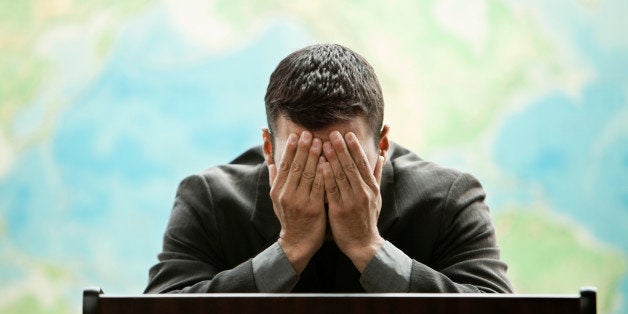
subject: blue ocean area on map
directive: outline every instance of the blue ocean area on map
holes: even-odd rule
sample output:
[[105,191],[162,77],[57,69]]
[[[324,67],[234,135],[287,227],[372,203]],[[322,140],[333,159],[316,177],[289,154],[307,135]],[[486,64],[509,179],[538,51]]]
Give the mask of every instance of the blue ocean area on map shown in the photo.
[[[263,100],[268,77],[276,62],[267,58],[289,53],[294,45],[308,37],[299,29],[289,24],[278,24],[269,28],[262,37],[237,51],[212,58],[194,56],[194,50],[173,29],[164,27],[162,15],[157,11],[139,20],[120,36],[102,72],[62,114],[55,132],[49,142],[28,152],[0,183],[0,198],[5,205],[8,234],[25,253],[67,265],[84,273],[98,273],[102,283],[128,282],[131,287],[140,287],[160,248],[145,242],[161,238],[174,198],[177,183],[187,175],[201,171],[215,164],[228,162],[249,147],[261,142],[261,127],[266,125]],[[112,272],[106,262],[112,256],[130,261],[132,266]],[[18,278],[15,272],[21,265],[13,265],[2,272],[3,279]],[[79,230],[72,228],[57,228],[63,225],[84,227]],[[143,225],[156,226],[161,228],[137,228]],[[135,293],[139,291],[128,290],[119,292]]]
[[[150,267],[156,263],[179,181],[190,175],[229,161],[248,148],[261,143],[261,128],[266,126],[264,95],[270,74],[280,60],[294,50],[315,42],[340,42],[365,55],[373,63],[384,90],[387,109],[385,121],[392,124],[391,138],[426,159],[472,173],[482,180],[504,258],[518,293],[576,293],[579,283],[601,286],[598,297],[601,313],[622,313],[628,305],[628,176],[628,43],[621,29],[627,1],[481,1],[468,6],[453,0],[420,1],[403,15],[395,15],[395,5],[360,3],[360,12],[335,16],[319,3],[283,6],[259,3],[254,14],[229,2],[208,4],[197,11],[177,1],[150,2],[136,8],[105,6],[86,1],[84,14],[55,1],[48,6],[33,3],[33,12],[16,30],[33,25],[47,25],[44,30],[28,29],[33,39],[25,50],[0,48],[0,58],[26,52],[20,70],[33,73],[33,95],[11,95],[0,106],[0,138],[0,313],[57,312],[79,311],[81,288],[98,284],[106,293],[137,294],[143,291]],[[67,13],[51,20],[40,12]],[[10,46],[29,36],[17,32]],[[69,66],[75,62],[88,68],[83,72]],[[518,255],[520,246],[537,251]],[[443,93],[458,93],[465,97],[441,97]],[[7,36],[3,23],[0,18],[0,36]],[[555,285],[573,274],[576,279]],[[538,222],[538,228],[520,222]],[[513,65],[509,70],[496,65]]]
[[[623,109],[621,105],[625,102],[623,92],[616,87],[606,84],[590,85],[585,92],[583,103],[575,103],[566,96],[557,94],[546,97],[533,105],[525,111],[510,119],[501,133],[495,149],[495,154],[498,164],[512,172],[519,178],[532,184],[537,183],[542,185],[548,192],[546,196],[551,202],[554,208],[570,216],[595,231],[597,237],[628,249],[628,239],[621,236],[628,222],[628,218],[624,213],[625,199],[622,194],[626,179],[613,173],[628,173],[628,166],[625,162],[628,157],[625,142],[612,142],[610,147],[602,147],[599,153],[595,151],[597,141],[604,131],[604,126]],[[592,166],[599,170],[594,173],[582,170]],[[602,100],[608,105],[602,108],[596,105]],[[586,196],[586,202],[582,202],[582,195]],[[590,210],[601,207],[605,210]],[[585,125],[580,121],[589,121]]]
[[[628,222],[626,211],[628,204],[628,138],[621,128],[628,116],[626,108],[628,91],[620,82],[628,82],[628,73],[621,69],[628,69],[628,56],[619,50],[613,51],[595,49],[599,44],[595,43],[590,31],[582,30],[588,36],[582,36],[576,42],[592,62],[596,75],[584,88],[581,96],[575,98],[560,92],[554,92],[544,96],[528,106],[525,110],[506,120],[493,149],[497,164],[531,186],[540,184],[553,209],[568,216],[592,231],[594,236],[623,250],[628,251],[628,239],[625,235]],[[623,278],[620,289],[623,295],[628,295],[628,277]],[[496,198],[509,198],[503,195]]]

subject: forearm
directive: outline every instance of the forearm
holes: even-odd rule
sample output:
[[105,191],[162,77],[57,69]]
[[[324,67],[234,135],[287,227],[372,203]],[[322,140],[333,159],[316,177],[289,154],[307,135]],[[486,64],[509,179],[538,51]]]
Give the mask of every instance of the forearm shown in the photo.
[[412,265],[412,259],[388,241],[385,242],[368,263],[362,272],[360,279],[360,283],[366,292],[375,292],[385,293],[396,292],[401,293],[408,292],[410,284]]
[[290,292],[299,279],[299,277],[295,268],[278,242],[275,243],[252,259],[253,272],[255,279],[255,283],[258,291],[266,293]]
[[483,292],[506,293],[512,292],[509,283],[502,274],[505,273],[505,264],[496,259],[486,257],[466,260],[439,270],[434,269],[411,258],[391,243],[386,241],[384,245],[379,249],[365,268],[359,280],[366,292],[405,292],[428,293],[478,293]]
[[188,260],[177,258],[163,260],[151,269],[149,283],[144,293],[200,293],[223,292],[258,292],[255,282],[253,272],[252,261],[248,260],[230,269],[217,272],[209,264],[194,260]]
[[439,272],[426,265],[413,260],[409,292],[426,293],[512,293],[512,289],[507,281],[489,268],[472,266],[473,263],[483,263],[490,262],[495,263],[499,261],[468,261],[463,265]]

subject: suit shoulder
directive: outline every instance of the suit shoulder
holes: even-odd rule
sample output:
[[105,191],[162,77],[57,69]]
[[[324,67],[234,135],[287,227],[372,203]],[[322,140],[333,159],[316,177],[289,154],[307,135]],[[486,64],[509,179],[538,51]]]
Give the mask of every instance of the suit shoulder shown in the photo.
[[414,186],[418,188],[425,189],[429,187],[437,189],[443,189],[448,190],[452,184],[462,173],[461,171],[451,168],[443,166],[433,162],[426,161],[422,159],[414,153],[395,143],[391,153],[391,161],[394,172],[396,185],[407,185]]
[[199,173],[189,176],[182,181],[181,186],[200,185],[205,186],[207,189],[217,193],[212,193],[214,197],[223,195],[236,194],[240,194],[255,189],[254,187],[258,180],[261,168],[264,166],[264,159],[259,145],[246,151],[227,164],[214,166]]
[[250,179],[250,176],[256,176],[261,166],[264,166],[264,159],[260,146],[255,146],[244,152],[229,163],[212,167],[198,174],[206,179],[213,181],[217,179],[224,180],[228,180],[225,182],[230,182],[234,180],[239,181],[243,179]]

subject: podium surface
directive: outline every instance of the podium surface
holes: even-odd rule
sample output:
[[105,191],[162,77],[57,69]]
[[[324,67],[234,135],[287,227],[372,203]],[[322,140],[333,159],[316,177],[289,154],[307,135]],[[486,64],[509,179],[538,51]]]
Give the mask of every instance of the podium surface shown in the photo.
[[248,293],[176,294],[153,294],[128,296],[114,295],[106,295],[98,288],[84,289],[83,314],[128,313],[290,313],[341,313],[345,314],[358,313],[530,313],[538,314],[551,313],[596,313],[596,289],[584,288],[579,294],[567,295],[528,295],[506,294],[421,294],[417,293],[397,294],[252,294]]

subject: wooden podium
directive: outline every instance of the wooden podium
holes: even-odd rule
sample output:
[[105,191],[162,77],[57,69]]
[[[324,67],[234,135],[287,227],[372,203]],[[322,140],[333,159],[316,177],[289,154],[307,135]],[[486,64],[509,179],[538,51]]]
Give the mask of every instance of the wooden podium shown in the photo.
[[596,288],[582,288],[579,295],[549,295],[485,294],[420,294],[416,293],[400,294],[241,294],[230,293],[210,294],[157,294],[122,296],[118,295],[106,295],[98,288],[86,288],[83,293],[83,314],[132,313],[184,313],[188,314],[203,313],[291,313],[339,313],[343,314],[364,313],[529,313],[537,314],[553,313],[596,313]]

